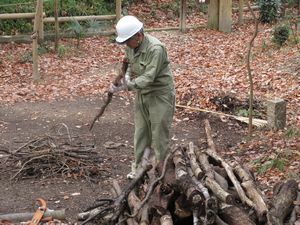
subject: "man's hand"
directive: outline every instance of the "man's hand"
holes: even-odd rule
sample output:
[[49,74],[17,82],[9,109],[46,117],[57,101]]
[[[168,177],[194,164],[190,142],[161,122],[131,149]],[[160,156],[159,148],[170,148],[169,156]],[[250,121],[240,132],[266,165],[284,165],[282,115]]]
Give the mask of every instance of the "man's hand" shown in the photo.
[[125,89],[125,86],[123,84],[119,86],[117,86],[113,84],[111,84],[109,90],[110,93],[116,93]]

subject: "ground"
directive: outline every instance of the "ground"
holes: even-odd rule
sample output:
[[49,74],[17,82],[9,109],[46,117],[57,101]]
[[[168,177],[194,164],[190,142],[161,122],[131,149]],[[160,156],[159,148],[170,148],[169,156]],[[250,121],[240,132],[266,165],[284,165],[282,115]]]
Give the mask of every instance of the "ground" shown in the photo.
[[[132,101],[126,94],[115,97],[100,120],[95,125],[92,132],[88,131],[89,124],[102,104],[101,97],[116,73],[124,54],[122,46],[111,42],[113,37],[96,36],[82,39],[79,48],[75,47],[76,40],[70,39],[59,40],[63,55],[55,53],[53,42],[44,43],[45,53],[40,55],[39,62],[41,81],[37,83],[32,81],[32,43],[11,43],[0,45],[0,214],[33,211],[35,200],[40,197],[45,199],[50,209],[66,209],[67,221],[71,224],[77,223],[77,214],[91,205],[96,199],[110,195],[111,184],[113,179],[119,180],[122,188],[127,182],[126,175],[130,170],[130,165],[133,158],[133,135],[134,131]],[[259,185],[267,197],[271,197],[271,190],[276,182],[292,178],[300,181],[299,127],[300,123],[300,82],[299,78],[300,64],[299,45],[291,40],[280,49],[271,42],[273,25],[260,24],[251,55],[251,68],[254,80],[254,96],[257,102],[264,104],[268,99],[278,97],[287,100],[287,124],[285,129],[277,131],[266,129],[255,129],[253,136],[247,136],[247,125],[228,118],[209,113],[193,112],[177,108],[170,138],[172,146],[186,144],[192,141],[202,145],[206,138],[203,121],[208,118],[211,125],[214,139],[218,152],[229,161],[233,159],[244,165],[255,162],[253,168]],[[176,104],[205,109],[219,113],[222,110],[210,101],[215,97],[229,95],[243,101],[249,97],[246,63],[247,49],[254,30],[254,22],[249,16],[244,25],[239,26],[234,23],[232,32],[228,34],[206,29],[190,29],[186,34],[175,31],[149,32],[166,44],[176,85]],[[18,162],[9,166],[5,162],[5,151],[17,151],[26,144],[41,137],[67,136],[74,142],[92,146],[101,156],[96,177],[81,176],[80,172],[57,174],[53,176],[30,177],[19,174],[22,164]],[[178,19],[166,17],[158,13],[152,13],[151,6],[134,5],[128,12],[143,19],[146,28],[157,27],[178,26]],[[189,15],[188,24],[206,24],[205,18],[198,13]],[[255,117],[266,119],[266,109],[261,109]],[[238,108],[228,113],[240,113],[244,111]],[[150,14],[156,17],[149,20]],[[75,166],[74,170],[81,169]]]
[[[53,127],[63,123],[73,136],[81,139],[90,140],[95,137],[95,147],[103,156],[102,166],[103,170],[101,176],[96,180],[90,181],[84,177],[68,177],[64,175],[57,175],[53,177],[43,178],[8,179],[17,172],[9,169],[0,175],[0,213],[10,213],[29,212],[34,210],[35,199],[40,198],[45,199],[50,209],[66,209],[67,221],[74,224],[77,220],[77,214],[91,205],[98,198],[110,195],[110,190],[112,179],[116,179],[122,184],[126,184],[126,175],[130,170],[130,163],[133,158],[133,151],[132,147],[134,127],[133,123],[132,100],[120,97],[115,97],[103,116],[94,126],[92,133],[88,132],[88,126],[102,103],[99,98],[78,98],[72,101],[68,100],[51,102],[19,103],[12,106],[1,107],[1,128],[0,138],[1,148],[9,147],[12,151],[38,137],[46,136]],[[186,144],[191,141],[198,143],[199,139],[206,139],[203,121],[206,117],[210,121],[218,149],[225,149],[238,143],[242,140],[243,133],[245,126],[234,121],[222,122],[219,117],[201,113],[184,114],[177,110],[171,133],[172,144]],[[116,149],[107,149],[105,145],[109,142],[121,143]]]

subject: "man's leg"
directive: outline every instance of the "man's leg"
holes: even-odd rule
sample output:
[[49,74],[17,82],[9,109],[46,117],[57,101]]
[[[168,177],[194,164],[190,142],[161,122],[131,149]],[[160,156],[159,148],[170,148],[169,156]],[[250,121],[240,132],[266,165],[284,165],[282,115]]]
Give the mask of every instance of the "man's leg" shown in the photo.
[[175,105],[175,96],[172,92],[164,95],[155,96],[152,98],[149,109],[150,111],[150,116],[152,135],[152,148],[154,149],[157,162],[161,166],[168,152],[169,144],[169,136],[174,113]]
[[135,124],[134,145],[134,152],[135,160],[132,166],[132,173],[127,175],[127,177],[131,179],[134,178],[135,174],[135,170],[140,162],[143,155],[143,153],[146,147],[150,147],[151,143],[151,136],[149,120],[149,114],[147,108],[145,108],[143,96],[139,94],[136,95],[135,104],[134,122]]

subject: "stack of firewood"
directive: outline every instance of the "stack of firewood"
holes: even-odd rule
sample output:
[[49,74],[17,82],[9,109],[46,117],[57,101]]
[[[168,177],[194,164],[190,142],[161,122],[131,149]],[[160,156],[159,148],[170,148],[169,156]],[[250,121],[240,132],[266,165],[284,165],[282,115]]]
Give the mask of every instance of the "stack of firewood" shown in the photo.
[[173,148],[165,160],[162,171],[158,171],[153,167],[151,150],[146,147],[143,159],[138,169],[137,177],[133,180],[122,190],[115,180],[112,191],[115,199],[100,199],[91,207],[84,212],[79,214],[79,218],[85,224],[92,220],[96,220],[111,224],[159,224],[163,225],[180,224],[190,224],[195,225],[199,224],[234,225],[272,224],[279,225],[285,223],[294,224],[299,216],[299,192],[296,180],[289,180],[275,187],[272,202],[267,201],[255,183],[253,175],[236,161],[226,162],[217,152],[212,137],[209,122],[205,120],[208,148],[201,150],[191,142],[186,146],[181,146]]

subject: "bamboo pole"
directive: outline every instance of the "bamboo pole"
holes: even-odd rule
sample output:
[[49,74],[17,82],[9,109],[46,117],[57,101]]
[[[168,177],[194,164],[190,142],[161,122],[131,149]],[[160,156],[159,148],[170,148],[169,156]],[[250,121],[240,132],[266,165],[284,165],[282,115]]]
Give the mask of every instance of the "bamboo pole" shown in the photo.
[[[0,18],[1,20],[4,19],[2,20],[7,19],[31,19],[35,18],[35,13],[8,13],[4,14],[0,14]],[[43,13],[43,17],[44,16],[47,14]]]
[[[92,15],[90,16],[83,16],[65,17],[59,17],[58,20],[60,22],[69,22],[75,20],[79,21],[92,20],[112,20],[116,19],[116,15]],[[53,17],[47,17],[46,19],[45,17],[43,21],[46,23],[51,23],[55,22],[55,18]]]

